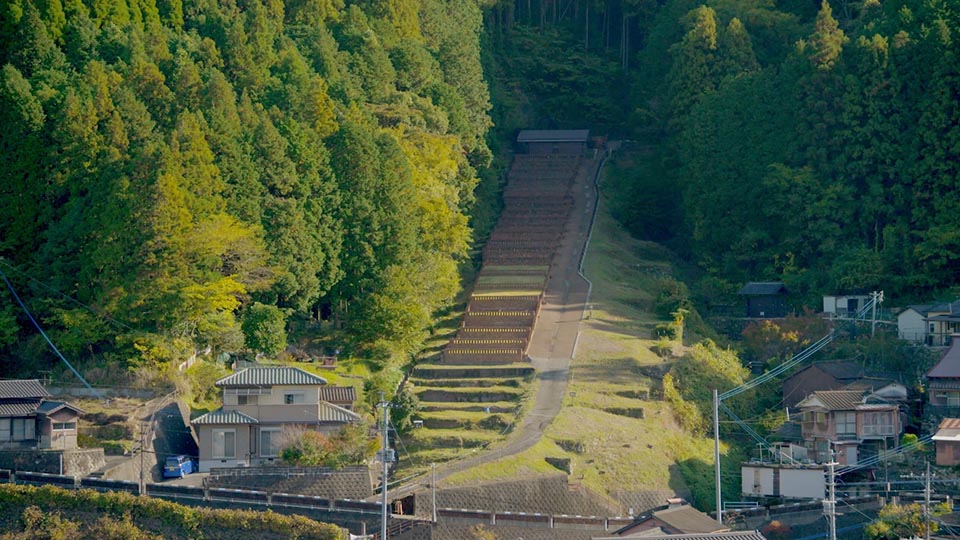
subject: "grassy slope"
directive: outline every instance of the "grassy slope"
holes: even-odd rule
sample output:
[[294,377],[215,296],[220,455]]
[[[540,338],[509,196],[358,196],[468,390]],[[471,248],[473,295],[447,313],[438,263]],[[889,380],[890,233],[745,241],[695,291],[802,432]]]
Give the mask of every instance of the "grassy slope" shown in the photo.
[[[563,409],[540,443],[526,452],[447,478],[452,485],[557,471],[544,462],[544,457],[567,457],[573,461],[573,479],[601,493],[668,489],[686,491],[687,487],[675,464],[684,461],[712,462],[712,441],[691,436],[678,427],[666,403],[631,398],[632,392],[649,390],[654,382],[643,373],[655,373],[665,367],[663,360],[650,350],[657,341],[652,338],[654,326],[661,321],[652,313],[658,278],[674,274],[670,253],[658,245],[633,239],[605,212],[605,202],[601,207],[585,267],[586,275],[593,281],[592,310],[582,327],[581,336]],[[639,408],[644,408],[645,419],[635,419],[605,411],[611,408]],[[564,450],[558,442],[566,448],[576,448],[575,452]]]

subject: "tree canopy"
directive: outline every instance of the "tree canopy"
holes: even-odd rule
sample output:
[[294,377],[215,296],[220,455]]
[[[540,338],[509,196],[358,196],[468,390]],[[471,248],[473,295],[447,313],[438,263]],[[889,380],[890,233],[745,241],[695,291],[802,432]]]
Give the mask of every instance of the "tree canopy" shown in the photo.
[[[7,128],[0,133],[0,258],[27,302],[56,337],[83,336],[73,353],[135,365],[144,355],[163,362],[173,349],[132,345],[177,340],[188,348],[233,352],[245,348],[275,352],[283,347],[263,331],[282,329],[286,320],[324,313],[337,322],[348,344],[361,348],[379,341],[400,352],[414,347],[434,311],[449,304],[458,288],[457,261],[465,257],[471,233],[467,225],[479,168],[487,167],[490,99],[480,63],[481,12],[473,2],[296,0],[14,0],[0,4],[0,114]],[[0,314],[0,347],[41,356],[22,315],[4,307]]]

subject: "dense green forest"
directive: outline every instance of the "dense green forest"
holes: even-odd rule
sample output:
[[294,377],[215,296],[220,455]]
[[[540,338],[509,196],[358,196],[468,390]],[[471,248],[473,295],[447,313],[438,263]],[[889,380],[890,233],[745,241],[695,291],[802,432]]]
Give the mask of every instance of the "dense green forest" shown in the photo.
[[[899,302],[905,297],[923,298],[956,284],[960,260],[960,230],[957,226],[958,149],[956,45],[952,36],[960,23],[948,2],[880,2],[869,0],[859,7],[837,2],[835,12],[825,1],[807,31],[783,57],[767,63],[754,61],[749,36],[735,20],[704,7],[692,13],[685,36],[671,51],[685,62],[672,66],[667,76],[675,150],[673,166],[680,180],[684,220],[677,226],[690,256],[711,274],[729,279],[781,278],[798,291],[816,294],[885,288]],[[686,91],[694,83],[703,90],[697,94]],[[689,70],[699,63],[709,69]]]
[[[698,293],[718,303],[743,280],[781,279],[808,301],[823,292],[884,287],[891,298],[928,298],[954,287],[960,267],[960,235],[955,198],[960,132],[955,36],[960,21],[948,2],[768,0],[522,0],[479,3],[469,0],[14,0],[0,4],[0,206],[0,267],[66,356],[129,366],[156,366],[198,350],[278,352],[290,323],[327,319],[343,345],[379,358],[416,349],[437,310],[449,305],[459,286],[457,267],[472,243],[470,220],[491,210],[475,206],[476,193],[494,193],[497,180],[488,143],[494,118],[501,136],[519,127],[582,127],[636,141],[644,157],[615,185],[614,212],[638,236],[665,242],[702,270]],[[8,357],[28,362],[51,355],[10,293],[0,289],[0,344]]]
[[[249,350],[274,354],[284,349],[284,327],[292,321],[329,320],[340,336],[338,345],[381,359],[415,349],[436,310],[449,305],[459,288],[458,264],[466,255],[471,239],[469,217],[480,175],[492,159],[486,142],[491,104],[480,61],[481,9],[473,0],[186,0],[13,0],[0,3],[0,106],[0,268],[61,351],[72,359],[125,367],[158,367],[206,348],[215,353]],[[7,375],[18,373],[17,360],[35,376],[36,359],[53,357],[6,286],[0,292],[0,340]]]
[[495,9],[489,25],[515,83],[524,87],[533,108],[553,126],[590,125],[636,141],[643,159],[615,187],[615,213],[638,236],[667,243],[702,270],[701,294],[708,301],[726,302],[742,281],[782,279],[803,301],[815,306],[818,294],[882,288],[898,303],[950,294],[960,271],[960,231],[956,198],[960,109],[958,105],[957,36],[960,19],[950,2],[771,0],[562,1],[542,0]]

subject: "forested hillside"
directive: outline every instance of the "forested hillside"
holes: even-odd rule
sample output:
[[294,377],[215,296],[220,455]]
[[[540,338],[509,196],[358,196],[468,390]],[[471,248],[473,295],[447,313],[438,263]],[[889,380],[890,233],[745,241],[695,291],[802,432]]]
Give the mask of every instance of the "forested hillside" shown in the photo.
[[955,285],[960,267],[960,232],[957,201],[960,123],[957,35],[960,19],[950,2],[779,0],[698,0],[574,2],[544,0],[509,4],[495,11],[492,27],[512,68],[505,76],[526,89],[532,106],[553,125],[598,125],[638,142],[648,158],[638,164],[614,201],[617,215],[639,236],[668,243],[704,270],[704,294],[718,301],[744,281],[780,279],[811,303],[822,293],[882,288],[899,301],[928,299]]
[[[244,350],[273,353],[283,349],[284,322],[312,317],[335,320],[347,345],[383,357],[415,348],[434,311],[450,303],[458,288],[457,262],[466,254],[471,234],[468,222],[479,170],[488,165],[489,95],[480,64],[481,9],[473,0],[9,0],[0,4],[0,268],[62,351],[71,358],[128,367],[160,365],[209,347],[216,353]],[[15,358],[33,370],[49,352],[5,286],[0,289],[0,340],[8,376],[16,373]]]
[[[960,267],[960,233],[957,200],[960,127],[958,123],[956,34],[960,20],[947,2],[882,2],[867,0],[861,8],[839,2],[822,5],[811,27],[783,58],[765,65],[756,63],[744,27],[721,12],[701,7],[688,21],[687,32],[672,54],[684,60],[668,73],[676,147],[676,172],[681,181],[685,219],[680,227],[692,257],[708,271],[734,279],[783,278],[790,287],[815,294],[858,289],[883,288],[897,296],[918,297],[956,284]],[[687,91],[695,83],[703,92]],[[689,70],[697,64],[708,69]]]

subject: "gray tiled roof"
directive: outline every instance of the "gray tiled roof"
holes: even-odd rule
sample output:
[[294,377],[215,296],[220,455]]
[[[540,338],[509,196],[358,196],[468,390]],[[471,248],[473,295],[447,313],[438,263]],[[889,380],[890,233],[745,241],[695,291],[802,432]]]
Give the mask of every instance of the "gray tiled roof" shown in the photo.
[[239,411],[225,411],[221,408],[196,418],[191,422],[195,425],[228,424],[257,424],[258,420]]
[[320,422],[351,423],[360,421],[360,417],[358,414],[339,406],[325,402],[319,402],[318,421]]
[[689,505],[684,505],[674,508],[670,508],[654,512],[653,516],[673,528],[686,533],[712,533],[718,531],[728,530],[728,527]]
[[30,400],[20,399],[18,400],[6,400],[0,401],[0,417],[30,416],[35,414],[40,401],[38,400]]
[[30,380],[0,380],[0,399],[11,398],[39,398],[50,397],[50,395],[38,380],[34,379]]
[[787,292],[785,285],[781,282],[747,282],[740,290],[737,294],[744,295],[775,295],[785,293]]
[[542,142],[585,142],[589,136],[589,130],[584,129],[580,130],[521,130],[517,137],[517,143]]
[[825,390],[823,391],[817,391],[810,395],[807,399],[816,398],[829,410],[839,411],[848,410],[855,410],[857,406],[863,403],[863,392],[858,390]]
[[329,385],[319,388],[319,400],[334,403],[343,403],[352,404],[356,399],[356,391],[354,387],[350,386],[340,386]]
[[929,370],[926,376],[929,378],[960,378],[960,340],[953,340],[951,346],[941,358],[935,366]]
[[37,412],[41,414],[48,415],[53,413],[63,408],[70,408],[77,412],[82,414],[84,411],[68,403],[60,401],[43,401],[37,408]]
[[[656,534],[648,536],[644,534],[643,538],[659,539],[682,540],[767,540],[759,531],[725,531],[723,532],[697,533],[689,534]],[[592,540],[607,540],[607,538],[596,537]]]
[[324,385],[328,382],[323,378],[296,367],[281,366],[283,367],[256,367],[244,369],[217,381],[215,385],[219,387],[246,387],[288,385]]

